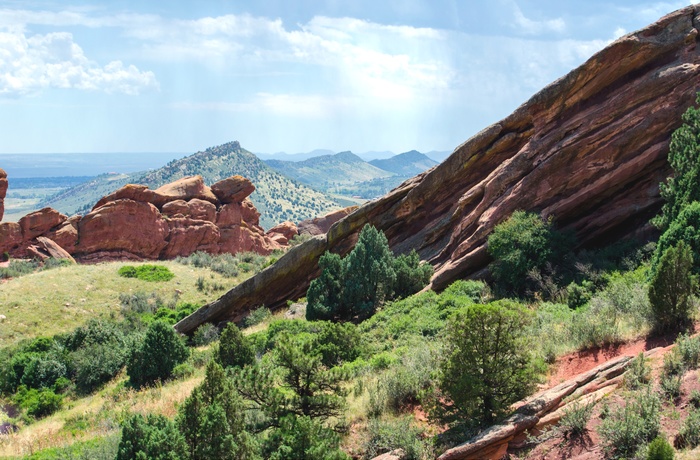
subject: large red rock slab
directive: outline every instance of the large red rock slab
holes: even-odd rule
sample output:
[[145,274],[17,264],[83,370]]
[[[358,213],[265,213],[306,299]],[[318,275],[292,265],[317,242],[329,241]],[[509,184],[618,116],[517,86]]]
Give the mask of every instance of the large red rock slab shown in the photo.
[[0,220],[1,222],[4,214],[4,199],[6,196],[6,194],[8,187],[7,173],[0,167]]
[[49,258],[70,260],[70,262],[75,263],[74,258],[64,249],[51,239],[41,236],[36,238],[35,242],[27,247],[27,251],[32,257],[44,260]]
[[250,199],[246,198],[241,204],[241,212],[242,220],[249,225],[254,226],[259,226],[259,221],[260,213],[259,213]]
[[222,180],[211,185],[211,190],[221,203],[227,204],[230,203],[242,202],[246,198],[255,191],[255,187],[250,180],[239,175],[235,175]]
[[293,237],[298,235],[298,231],[297,227],[293,222],[289,221],[285,221],[275,226],[266,232],[266,236],[277,243],[285,247]]
[[215,205],[207,201],[206,201],[195,198],[189,201],[177,200],[164,204],[161,213],[169,217],[173,217],[179,214],[185,217],[197,220],[204,220],[210,222],[214,222],[216,218],[217,210]]
[[107,251],[124,251],[143,258],[156,259],[167,245],[167,238],[169,231],[169,225],[155,206],[149,203],[138,202],[126,199],[120,199],[106,204],[99,208],[92,211],[81,219],[78,226],[79,242],[76,248],[76,252],[81,255]]
[[21,218],[18,222],[22,230],[23,240],[30,240],[47,232],[51,229],[63,223],[68,217],[49,207],[47,207],[40,210],[28,214]]
[[180,256],[186,257],[197,251],[203,251],[211,253],[218,253],[218,244],[220,236],[220,231],[212,222],[184,217],[173,218],[168,220],[169,230],[168,242],[167,245],[161,254],[161,258],[170,259]]
[[11,253],[21,245],[23,241],[21,228],[19,224],[14,222],[2,222],[0,225],[0,255],[6,252]]
[[203,322],[217,322],[241,317],[262,304],[273,309],[284,305],[287,300],[302,297],[318,270],[318,258],[327,250],[345,255],[353,246],[360,230],[368,222],[384,232],[394,252],[402,254],[414,249],[435,268],[430,287],[439,291],[458,279],[482,275],[490,260],[485,244],[494,227],[517,210],[536,211],[553,218],[559,227],[575,232],[581,245],[607,243],[638,233],[658,211],[662,202],[658,186],[671,172],[666,159],[671,133],[680,126],[682,113],[694,102],[700,76],[700,46],[697,27],[700,22],[700,6],[692,5],[668,15],[649,27],[616,40],[569,74],[543,89],[509,116],[478,133],[459,147],[442,164],[409,180],[385,196],[367,203],[331,226],[326,236],[298,246],[281,258],[278,263],[245,282],[176,326],[180,331],[189,332]]
[[313,236],[326,233],[334,223],[345,217],[358,209],[358,206],[352,206],[331,212],[321,217],[318,217],[302,221],[297,225],[299,234],[308,234]]
[[187,201],[196,198],[214,203],[217,203],[217,199],[209,187],[205,185],[201,175],[185,177],[171,183],[162,186],[155,190],[155,193],[167,197],[167,201],[183,200]]

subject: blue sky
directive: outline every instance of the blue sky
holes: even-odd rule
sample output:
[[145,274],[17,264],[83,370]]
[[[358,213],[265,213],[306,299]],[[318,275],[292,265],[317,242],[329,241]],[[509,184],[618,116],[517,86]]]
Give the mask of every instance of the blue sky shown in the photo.
[[317,149],[364,151],[451,150],[483,128],[510,113],[542,87],[567,73],[613,40],[693,1],[501,0],[477,1],[456,0],[200,1],[111,1],[95,2],[0,0],[0,153],[105,152],[192,152],[233,140],[254,152],[302,152]]

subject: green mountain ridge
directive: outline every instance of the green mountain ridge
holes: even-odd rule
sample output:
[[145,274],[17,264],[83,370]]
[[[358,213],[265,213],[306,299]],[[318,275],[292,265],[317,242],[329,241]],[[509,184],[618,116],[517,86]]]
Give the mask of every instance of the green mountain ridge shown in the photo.
[[439,163],[433,160],[426,155],[415,150],[396,155],[387,159],[379,159],[370,161],[369,163],[383,170],[388,171],[400,176],[414,176],[426,170],[431,168]]
[[102,175],[88,182],[66,190],[42,202],[42,206],[50,206],[66,214],[85,213],[102,197],[128,183],[142,184],[154,189],[183,177],[197,174],[202,175],[206,184],[211,184],[227,177],[238,174],[248,178],[255,184],[256,190],[250,197],[261,215],[260,221],[263,228],[269,228],[280,222],[287,220],[296,222],[324,214],[340,207],[336,201],[326,195],[296,181],[288,178],[270,168],[261,160],[234,141],[204,150],[178,160],[174,160],[162,167],[151,171],[116,175]]

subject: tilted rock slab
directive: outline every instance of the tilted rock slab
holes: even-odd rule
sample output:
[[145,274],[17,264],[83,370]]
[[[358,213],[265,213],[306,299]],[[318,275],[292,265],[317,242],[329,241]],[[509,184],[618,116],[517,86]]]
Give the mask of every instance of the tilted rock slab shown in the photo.
[[353,245],[362,226],[368,222],[385,232],[393,251],[401,254],[414,249],[436,268],[430,287],[439,291],[458,279],[480,275],[490,261],[486,248],[487,239],[494,227],[520,208],[554,218],[558,226],[575,231],[581,244],[610,242],[645,229],[646,222],[660,209],[659,183],[671,174],[666,159],[671,132],[681,125],[681,114],[693,103],[700,84],[700,49],[698,39],[700,6],[689,6],[665,17],[645,29],[620,38],[566,76],[547,86],[505,119],[483,130],[460,146],[443,163],[411,179],[382,198],[367,203],[332,226],[327,237],[301,245],[269,268],[175,326],[180,332],[191,332],[204,321],[218,322],[242,317],[249,310],[263,304],[269,308],[282,307],[287,300],[304,296],[310,280],[318,274],[317,261],[325,249],[344,255]]

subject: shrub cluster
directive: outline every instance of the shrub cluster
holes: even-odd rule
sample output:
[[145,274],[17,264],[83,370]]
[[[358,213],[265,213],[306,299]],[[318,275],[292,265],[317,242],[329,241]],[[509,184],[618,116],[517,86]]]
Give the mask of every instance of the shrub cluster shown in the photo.
[[167,267],[158,265],[145,264],[143,265],[135,266],[127,265],[123,266],[118,270],[118,274],[123,277],[130,278],[136,278],[141,280],[154,282],[165,281],[169,281],[175,276]]

